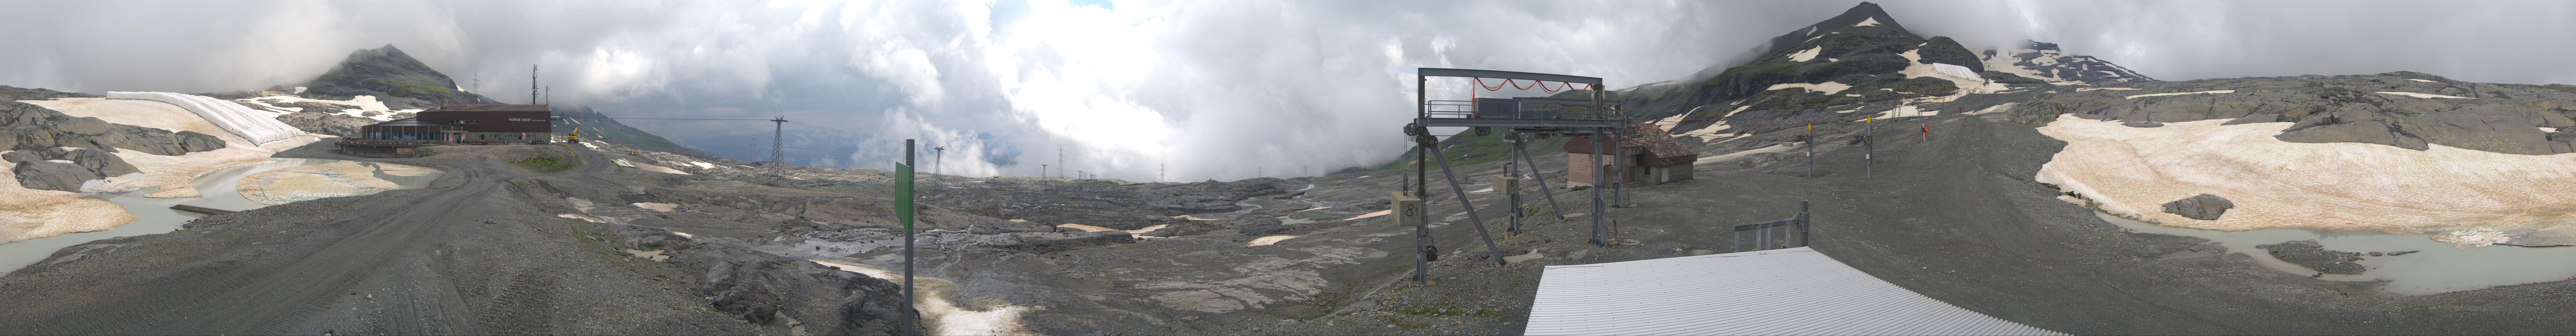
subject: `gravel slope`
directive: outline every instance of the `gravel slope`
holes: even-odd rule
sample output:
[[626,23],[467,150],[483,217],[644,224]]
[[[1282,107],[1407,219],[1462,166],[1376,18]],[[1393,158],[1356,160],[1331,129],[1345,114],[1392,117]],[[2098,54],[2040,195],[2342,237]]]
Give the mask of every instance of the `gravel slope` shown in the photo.
[[[301,202],[203,219],[178,232],[107,240],[67,248],[49,260],[0,278],[0,314],[0,334],[319,334],[323,333],[458,334],[546,334],[763,333],[762,328],[711,308],[685,283],[703,272],[621,255],[598,241],[604,230],[533,208],[523,200],[537,196],[512,187],[510,181],[538,178],[487,154],[530,149],[525,146],[443,147],[439,159],[372,159],[437,168],[449,172],[428,188]],[[280,154],[284,157],[355,159],[331,154],[325,142]],[[588,164],[575,171],[553,175],[594,175],[613,166],[587,152]]]

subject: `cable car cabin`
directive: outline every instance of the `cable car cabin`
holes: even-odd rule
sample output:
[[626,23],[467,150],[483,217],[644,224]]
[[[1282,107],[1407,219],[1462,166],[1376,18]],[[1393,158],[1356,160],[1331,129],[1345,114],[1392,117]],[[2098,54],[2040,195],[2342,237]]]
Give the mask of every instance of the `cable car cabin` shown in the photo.
[[510,144],[520,143],[543,144],[554,138],[552,123],[553,117],[549,105],[537,104],[448,104],[436,109],[417,113],[416,118],[423,122],[448,124],[456,127],[443,139],[455,143]]

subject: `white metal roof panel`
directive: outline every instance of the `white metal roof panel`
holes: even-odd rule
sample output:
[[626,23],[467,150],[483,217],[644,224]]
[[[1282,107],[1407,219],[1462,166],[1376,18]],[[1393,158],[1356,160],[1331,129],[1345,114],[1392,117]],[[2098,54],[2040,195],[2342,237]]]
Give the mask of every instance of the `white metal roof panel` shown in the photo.
[[1806,247],[1583,265],[1547,266],[1524,331],[1529,335],[2065,335],[1988,316],[1920,295],[1869,275]]

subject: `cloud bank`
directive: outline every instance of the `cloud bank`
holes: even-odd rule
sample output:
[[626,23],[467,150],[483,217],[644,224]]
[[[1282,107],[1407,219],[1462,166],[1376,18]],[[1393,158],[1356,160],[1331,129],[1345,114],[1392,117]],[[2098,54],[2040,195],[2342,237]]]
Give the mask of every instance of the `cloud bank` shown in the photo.
[[[134,90],[205,92],[255,88],[310,79],[353,50],[393,44],[496,100],[523,101],[527,66],[538,64],[557,104],[585,104],[620,117],[761,118],[780,116],[816,127],[786,125],[791,163],[881,169],[900,155],[885,139],[915,139],[945,149],[936,165],[946,174],[1034,176],[1040,163],[1056,176],[1058,150],[1072,171],[1143,182],[1315,175],[1347,167],[1379,164],[1405,149],[1396,129],[1411,115],[1413,67],[1450,67],[1602,76],[1614,88],[1678,79],[1712,66],[1742,62],[1768,38],[1837,14],[1852,2],[1116,2],[872,2],[858,3],[622,2],[0,2],[0,84],[85,91]],[[2069,52],[2099,56],[2163,80],[2418,70],[2475,82],[2576,83],[2576,72],[2555,57],[2576,52],[2576,44],[2557,42],[2575,31],[2576,4],[2560,2],[1895,2],[1884,7],[1917,34],[1951,36],[1973,47],[2015,45],[2024,38],[2061,43]],[[746,160],[766,160],[770,127],[765,121],[634,121],[627,122],[700,149]],[[1469,83],[1432,82],[1435,99],[1466,98]]]

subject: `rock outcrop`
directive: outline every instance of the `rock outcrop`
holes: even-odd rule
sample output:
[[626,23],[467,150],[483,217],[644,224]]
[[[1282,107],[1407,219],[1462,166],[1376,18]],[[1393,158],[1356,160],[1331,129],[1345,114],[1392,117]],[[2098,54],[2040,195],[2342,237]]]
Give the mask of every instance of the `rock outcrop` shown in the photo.
[[[344,110],[360,108],[358,106],[338,105],[305,101],[291,102],[280,99],[268,99],[260,102],[274,107],[293,109],[287,114],[275,117],[281,122],[309,133],[326,134],[344,137],[361,137],[360,131],[363,126],[384,122],[379,120],[345,114]],[[388,112],[393,119],[408,118],[414,114],[406,112]],[[235,102],[255,109],[268,110],[268,108],[245,102]]]
[[1109,245],[1130,243],[1135,241],[1134,235],[1123,231],[1102,231],[1098,232],[1051,232],[1037,233],[1025,232],[1004,234],[1005,238],[990,245],[997,248],[1034,252],[1053,252],[1074,250]]
[[1962,66],[1977,72],[1982,72],[1986,71],[1981,58],[1949,37],[1937,36],[1927,40],[1918,53],[1919,59],[1918,63],[1927,64],[1941,63]]
[[[79,192],[88,181],[129,174],[139,173],[138,169],[121,158],[100,150],[82,149],[68,149],[54,148],[15,150],[0,154],[0,161],[11,162],[13,172],[22,186],[31,189]],[[70,163],[58,162],[54,160],[66,161]]]
[[140,172],[137,168],[121,158],[99,150],[77,149],[52,148],[8,151],[0,154],[0,161],[15,162],[54,160],[66,160],[104,176],[117,176]]
[[2328,274],[2360,274],[2366,271],[2365,267],[2353,262],[2361,259],[2360,253],[2326,250],[2315,240],[2303,240],[2256,246],[2256,247],[2268,250],[2271,255],[2280,260]]
[[2189,218],[2203,220],[2217,220],[2223,215],[2225,211],[2235,206],[2232,202],[2224,198],[2210,194],[2201,194],[2186,198],[2163,204],[2164,212],[2183,216]]
[[0,101],[35,100],[50,100],[58,98],[98,98],[98,95],[85,93],[57,91],[39,88],[22,88],[0,85]]
[[84,117],[75,118],[40,106],[12,101],[0,101],[0,148],[31,149],[62,147],[92,148],[112,151],[116,148],[130,149],[157,155],[176,155],[225,148],[224,142],[215,136],[189,131],[172,132],[163,129],[108,123],[96,118]]
[[12,170],[21,186],[30,189],[79,192],[86,182],[104,178],[96,172],[75,164],[40,160],[15,162]]
[[838,335],[892,334],[897,317],[901,317],[902,291],[893,282],[839,270],[816,263],[719,243],[701,243],[692,238],[658,228],[620,224],[609,224],[617,245],[625,249],[661,253],[670,257],[666,261],[686,267],[706,270],[695,292],[706,298],[710,307],[756,324],[800,326],[814,333]]

